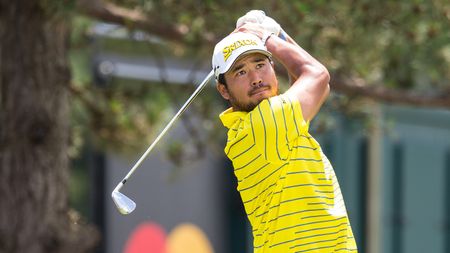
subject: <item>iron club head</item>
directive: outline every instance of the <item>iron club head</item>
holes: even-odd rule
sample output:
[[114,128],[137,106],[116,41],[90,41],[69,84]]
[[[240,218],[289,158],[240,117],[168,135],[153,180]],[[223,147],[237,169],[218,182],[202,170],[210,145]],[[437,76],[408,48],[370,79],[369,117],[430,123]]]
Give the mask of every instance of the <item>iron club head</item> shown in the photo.
[[126,196],[118,191],[113,191],[112,194],[112,198],[117,208],[121,214],[126,215],[132,212],[133,212],[136,207],[136,203]]

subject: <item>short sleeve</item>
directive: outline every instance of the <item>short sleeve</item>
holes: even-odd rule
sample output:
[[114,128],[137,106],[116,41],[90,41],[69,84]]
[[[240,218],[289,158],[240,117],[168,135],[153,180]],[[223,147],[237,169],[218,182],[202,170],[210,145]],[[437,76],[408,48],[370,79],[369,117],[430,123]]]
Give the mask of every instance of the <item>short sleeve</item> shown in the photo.
[[288,95],[284,94],[267,99],[261,102],[254,110],[249,113],[251,127],[256,146],[268,161],[273,162],[283,162],[289,159],[291,149],[291,143],[297,138],[302,135],[306,135],[308,131],[308,125],[303,118],[299,101],[291,98]]

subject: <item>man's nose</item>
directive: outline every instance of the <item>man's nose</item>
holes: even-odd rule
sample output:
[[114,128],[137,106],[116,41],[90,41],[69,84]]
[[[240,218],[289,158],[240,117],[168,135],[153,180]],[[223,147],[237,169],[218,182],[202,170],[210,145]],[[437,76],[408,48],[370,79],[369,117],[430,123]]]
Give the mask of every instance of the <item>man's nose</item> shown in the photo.
[[252,86],[256,86],[261,84],[262,82],[262,78],[255,72],[257,71],[252,71],[250,72],[251,82]]

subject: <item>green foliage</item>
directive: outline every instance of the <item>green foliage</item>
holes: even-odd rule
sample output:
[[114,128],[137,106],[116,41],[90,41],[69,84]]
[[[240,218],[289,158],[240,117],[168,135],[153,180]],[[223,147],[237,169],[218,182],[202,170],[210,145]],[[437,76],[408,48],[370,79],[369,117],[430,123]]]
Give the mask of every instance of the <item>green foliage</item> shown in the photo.
[[186,53],[192,52],[203,55],[206,59],[211,53],[212,45],[206,46],[200,35],[210,33],[219,38],[232,31],[237,18],[252,9],[260,9],[276,19],[300,44],[325,63],[332,72],[349,77],[363,78],[370,85],[384,85],[406,89],[425,88],[441,89],[449,87],[449,59],[444,55],[450,42],[450,28],[449,24],[450,8],[446,0],[427,1],[423,0],[409,1],[360,1],[348,0],[326,1],[309,0],[295,1],[182,1],[143,1],[135,0],[121,2],[141,9],[154,19],[166,24],[175,24],[186,27],[189,31],[183,42]]
[[75,5],[76,1],[74,0],[43,0],[39,1],[40,6],[46,11],[47,15],[52,16],[58,17],[59,18],[66,19],[71,16],[75,9]]
[[[450,6],[447,0],[435,0],[393,1],[345,0],[327,1],[309,0],[277,1],[273,0],[237,1],[198,0],[180,1],[115,0],[109,1],[121,6],[142,11],[160,24],[170,24],[188,32],[180,43],[155,43],[108,39],[96,40],[96,49],[137,57],[190,59],[204,69],[208,69],[213,45],[204,39],[205,34],[218,39],[234,30],[236,19],[252,9],[261,9],[280,23],[284,29],[303,47],[327,66],[334,77],[363,80],[365,85],[404,89],[428,93],[448,92],[450,84]],[[88,40],[88,28],[91,21],[84,18],[74,18],[72,42],[80,50],[72,56],[74,81],[80,87],[87,89],[87,99],[100,109],[100,114],[95,114],[80,101],[74,106],[75,114],[84,124],[88,124],[97,136],[110,146],[115,143],[114,148],[132,147],[139,149],[151,142],[156,130],[160,130],[191,92],[193,88],[170,87],[166,84],[149,83],[126,80],[112,80],[105,89],[95,88],[89,75],[88,56],[91,49],[82,49]],[[196,101],[199,105],[194,107],[203,117],[205,124],[212,136],[217,136],[217,128],[221,128],[217,115],[223,108],[221,97],[215,97],[212,91],[201,95]],[[361,100],[338,95],[330,104],[353,113],[362,105]],[[172,156],[180,150],[175,147],[170,147]]]

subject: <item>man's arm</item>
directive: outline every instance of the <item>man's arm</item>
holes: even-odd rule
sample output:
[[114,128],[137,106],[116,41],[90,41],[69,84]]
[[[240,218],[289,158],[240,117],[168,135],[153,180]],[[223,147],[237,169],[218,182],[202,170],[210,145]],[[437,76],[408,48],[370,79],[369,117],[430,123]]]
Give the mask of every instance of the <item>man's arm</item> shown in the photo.
[[330,88],[329,83],[330,77],[327,69],[307,52],[289,38],[287,42],[275,36],[271,36],[266,43],[268,49],[279,62],[281,62],[288,71],[291,77],[295,80],[290,88],[286,92],[286,93],[298,99],[302,108],[303,117],[307,121],[312,120],[319,110],[325,100],[328,96]]
[[[294,81],[290,88],[285,93],[299,100],[302,110],[303,116],[306,121],[310,121],[317,113],[327,97],[330,89],[329,84],[330,77],[327,69],[318,61],[296,43],[293,39],[287,36],[287,42],[273,35],[267,39],[266,44],[267,48],[280,63],[288,70],[289,74]],[[263,28],[256,24],[251,24],[247,23],[236,30],[252,33],[262,38],[265,32]]]

